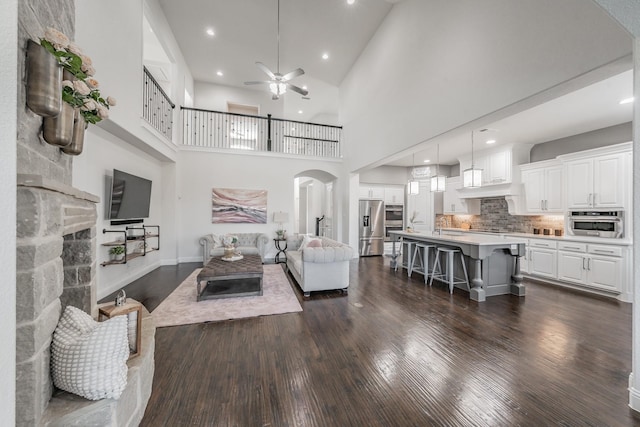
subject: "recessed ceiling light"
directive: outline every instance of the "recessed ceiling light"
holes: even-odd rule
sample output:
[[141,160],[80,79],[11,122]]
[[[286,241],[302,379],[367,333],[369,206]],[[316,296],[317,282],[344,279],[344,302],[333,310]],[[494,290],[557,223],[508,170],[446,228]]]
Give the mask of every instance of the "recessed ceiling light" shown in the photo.
[[355,0],[347,0],[347,4],[352,5],[355,3]]
[[305,84],[304,86],[303,84],[302,89],[307,90],[308,90],[308,88]]
[[426,159],[422,162],[426,163],[430,163],[430,159]]
[[215,34],[214,30],[212,28],[208,28],[206,31],[206,33],[210,36],[214,36]]
[[303,114],[303,110],[298,110],[298,114]]
[[489,139],[491,140],[487,140],[486,143],[487,144],[492,144],[496,143],[496,140],[494,139]]
[[224,75],[222,71],[217,71],[217,72],[216,74],[221,77]]
[[323,53],[322,55],[322,59],[327,60],[329,58],[329,54],[327,53]]
[[624,104],[632,103],[634,101],[634,97],[629,97],[631,98],[627,98],[620,101],[619,104],[623,105]]

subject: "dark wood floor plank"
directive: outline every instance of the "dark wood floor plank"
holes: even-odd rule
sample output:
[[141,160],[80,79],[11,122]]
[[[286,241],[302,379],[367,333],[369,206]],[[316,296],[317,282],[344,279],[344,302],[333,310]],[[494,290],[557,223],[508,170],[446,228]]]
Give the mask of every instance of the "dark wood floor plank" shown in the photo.
[[[484,303],[471,302],[465,292],[457,290],[451,296],[443,285],[425,286],[420,274],[408,279],[402,271],[394,272],[380,256],[352,261],[349,295],[332,292],[315,294],[304,300],[298,288],[294,286],[304,312],[237,320],[157,329],[156,338],[156,365],[153,393],[141,425],[146,426],[458,426],[634,426],[640,420],[627,406],[628,377],[631,366],[631,305],[536,283],[527,283],[527,297],[508,296],[491,297]],[[173,274],[183,276],[188,268],[173,267],[183,272],[162,274],[170,281]],[[158,284],[153,280],[158,290],[180,284]],[[159,299],[148,293],[147,301]]]

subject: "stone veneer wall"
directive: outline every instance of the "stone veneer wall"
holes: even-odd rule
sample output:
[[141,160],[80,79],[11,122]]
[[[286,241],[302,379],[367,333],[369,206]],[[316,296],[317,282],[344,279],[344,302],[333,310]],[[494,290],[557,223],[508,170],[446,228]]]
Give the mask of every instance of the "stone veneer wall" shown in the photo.
[[[60,298],[63,292],[64,278],[62,254],[64,234],[73,234],[89,228],[82,236],[95,235],[96,198],[74,190],[70,187],[72,179],[72,157],[63,154],[59,148],[46,144],[41,137],[42,118],[31,112],[26,105],[26,69],[25,65],[27,40],[39,40],[47,27],[54,27],[73,38],[75,25],[75,5],[73,0],[25,0],[18,3],[18,51],[18,91],[17,168],[18,172],[16,242],[17,261],[16,288],[16,426],[38,426],[53,391],[49,371],[49,350],[51,338],[62,309]],[[65,220],[67,214],[80,220]],[[75,223],[71,228],[66,226]]]
[[533,233],[533,228],[549,228],[554,230],[559,229],[564,231],[564,218],[562,215],[518,216],[510,215],[508,211],[508,206],[505,198],[496,197],[481,199],[481,211],[480,215],[436,215],[436,221],[443,216],[448,217],[452,228],[461,228],[462,224],[466,223],[470,225],[472,229],[497,229],[501,231],[510,232]]

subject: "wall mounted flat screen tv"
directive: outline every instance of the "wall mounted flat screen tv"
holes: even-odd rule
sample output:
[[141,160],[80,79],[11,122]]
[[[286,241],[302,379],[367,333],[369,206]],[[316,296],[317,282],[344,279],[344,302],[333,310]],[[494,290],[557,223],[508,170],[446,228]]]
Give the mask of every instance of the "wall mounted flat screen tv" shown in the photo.
[[114,169],[110,196],[109,219],[128,219],[149,218],[149,213],[152,181]]

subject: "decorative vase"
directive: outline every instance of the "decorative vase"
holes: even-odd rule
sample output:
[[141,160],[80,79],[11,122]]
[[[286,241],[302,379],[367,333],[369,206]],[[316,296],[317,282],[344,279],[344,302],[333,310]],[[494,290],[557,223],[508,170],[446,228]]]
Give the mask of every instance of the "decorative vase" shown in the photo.
[[87,126],[84,117],[79,110],[80,109],[75,109],[74,118],[74,122],[72,135],[72,139],[70,144],[66,146],[61,148],[64,153],[70,155],[78,155],[82,153],[83,147],[84,136],[85,130]]
[[63,147],[69,145],[72,141],[73,136],[74,120],[75,113],[74,108],[69,104],[64,101],[59,115],[55,117],[44,117],[43,134],[45,141],[52,145]]
[[60,114],[62,106],[62,68],[55,57],[39,44],[29,39],[27,49],[27,67],[26,74],[27,78],[26,95],[26,103],[33,112],[44,117],[54,117]]
[[233,247],[225,247],[224,250],[224,258],[231,258],[235,256],[235,248]]

